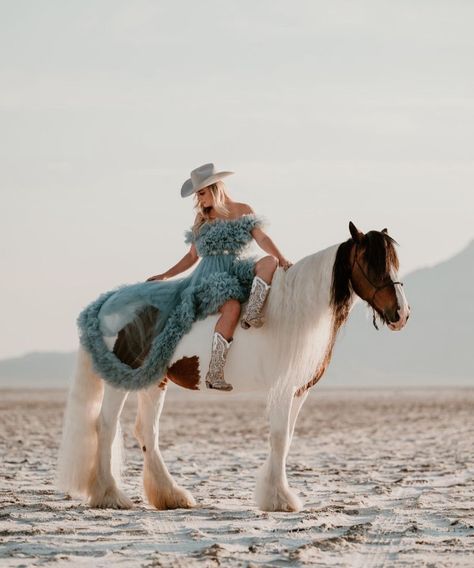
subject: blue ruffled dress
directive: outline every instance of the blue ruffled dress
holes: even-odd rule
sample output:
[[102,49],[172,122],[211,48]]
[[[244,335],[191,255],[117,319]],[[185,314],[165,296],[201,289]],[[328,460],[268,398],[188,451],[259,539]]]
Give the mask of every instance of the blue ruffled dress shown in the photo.
[[[196,234],[191,230],[186,231],[185,243],[194,243],[201,259],[196,269],[187,277],[163,281],[144,282],[124,286],[104,294],[85,308],[78,317],[81,344],[91,355],[94,367],[104,380],[119,388],[135,390],[147,387],[163,377],[178,342],[191,328],[194,321],[218,312],[219,308],[228,300],[233,298],[243,302],[248,299],[254,274],[255,259],[240,256],[252,240],[251,230],[262,224],[262,220],[254,214],[248,214],[236,219],[217,219],[203,224]],[[133,331],[135,340],[141,334],[143,343],[147,343],[147,351],[139,366],[132,366],[126,363],[107,347],[103,337],[114,337],[127,329]]]

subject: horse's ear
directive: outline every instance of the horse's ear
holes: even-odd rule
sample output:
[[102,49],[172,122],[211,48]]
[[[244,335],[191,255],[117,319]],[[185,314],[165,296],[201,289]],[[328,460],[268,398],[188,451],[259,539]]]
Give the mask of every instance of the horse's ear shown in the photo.
[[349,229],[352,237],[356,243],[360,243],[362,239],[364,236],[364,234],[358,230],[351,220],[349,224]]
[[381,232],[385,234],[388,234],[388,230],[387,228],[383,228]]

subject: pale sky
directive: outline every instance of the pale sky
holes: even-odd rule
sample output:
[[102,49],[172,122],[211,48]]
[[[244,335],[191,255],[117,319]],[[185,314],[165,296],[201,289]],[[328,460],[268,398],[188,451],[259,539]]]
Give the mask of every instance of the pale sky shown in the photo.
[[180,188],[192,169],[211,160],[220,169],[236,171],[227,184],[233,199],[247,202],[268,220],[267,232],[291,261],[347,239],[349,219],[363,230],[387,228],[400,244],[402,273],[439,262],[458,252],[473,238],[474,126],[474,3],[469,1],[414,1],[266,0],[210,1],[0,0],[0,80],[1,302],[2,324],[0,358],[19,355],[27,351],[70,350],[77,348],[76,315],[100,293],[122,284],[136,282],[169,268],[186,252],[182,233],[193,222],[192,200],[179,197]]

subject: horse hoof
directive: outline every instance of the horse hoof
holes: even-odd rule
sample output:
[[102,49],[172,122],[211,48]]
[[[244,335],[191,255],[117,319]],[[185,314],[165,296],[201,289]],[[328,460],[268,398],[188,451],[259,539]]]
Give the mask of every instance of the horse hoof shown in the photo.
[[195,507],[196,503],[190,492],[179,486],[175,486],[167,490],[155,491],[154,494],[149,494],[147,495],[149,503],[157,509],[159,510],[176,509],[182,508],[187,509]]
[[258,506],[262,511],[275,512],[297,512],[302,509],[303,505],[298,495],[288,487],[265,486],[261,484],[257,484],[255,495],[255,498]]
[[116,488],[108,488],[100,494],[90,496],[89,503],[90,507],[95,508],[127,509],[133,508],[134,504],[122,491],[115,487]]

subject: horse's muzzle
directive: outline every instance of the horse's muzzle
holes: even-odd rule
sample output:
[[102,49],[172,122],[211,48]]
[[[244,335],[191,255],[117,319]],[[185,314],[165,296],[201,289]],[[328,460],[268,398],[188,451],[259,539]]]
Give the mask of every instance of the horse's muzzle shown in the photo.
[[398,309],[394,317],[392,318],[386,318],[386,322],[389,329],[393,331],[399,331],[404,328],[409,318],[410,314],[410,310],[409,306],[404,310]]

